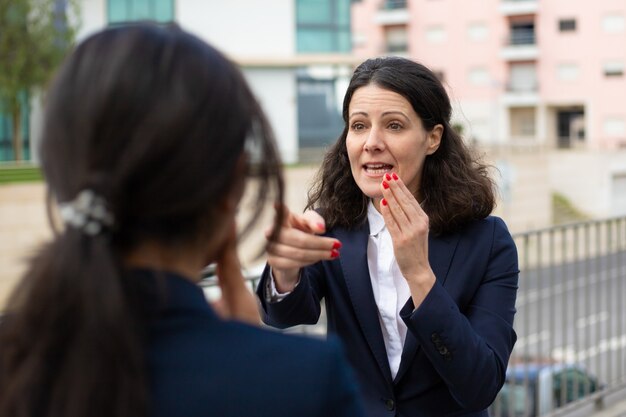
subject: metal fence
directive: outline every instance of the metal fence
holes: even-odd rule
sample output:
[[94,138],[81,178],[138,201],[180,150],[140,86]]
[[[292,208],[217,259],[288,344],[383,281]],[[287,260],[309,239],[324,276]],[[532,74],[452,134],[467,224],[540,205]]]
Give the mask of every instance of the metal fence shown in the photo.
[[[622,308],[622,300],[626,300],[626,217],[620,217],[552,227],[513,235],[519,252],[520,274],[516,316],[514,325],[518,338],[507,371],[507,382],[490,408],[491,417],[504,417],[565,416],[564,410],[574,407],[582,407],[585,402],[598,404],[601,396],[626,386],[626,309]],[[316,326],[300,326],[288,331],[325,335],[326,325],[324,315]],[[246,275],[252,289],[256,287],[260,271],[249,271]],[[213,277],[202,281],[208,291],[216,284]]]
[[626,310],[621,307],[622,300],[626,299],[626,217],[622,217],[558,226],[514,235],[518,250],[521,270],[515,324],[518,339],[509,364],[507,383],[492,407],[492,416],[536,416],[554,414],[556,410],[574,402],[595,401],[601,394],[626,384]]

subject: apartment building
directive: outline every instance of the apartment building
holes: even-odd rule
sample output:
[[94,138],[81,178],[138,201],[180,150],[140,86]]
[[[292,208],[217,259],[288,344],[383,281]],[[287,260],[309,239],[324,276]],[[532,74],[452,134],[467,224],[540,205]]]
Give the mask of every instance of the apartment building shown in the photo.
[[464,136],[485,144],[540,145],[553,148],[610,149],[626,147],[626,74],[626,3],[622,0],[605,0],[592,2],[584,0],[362,0],[354,3],[352,8],[353,48],[355,54],[364,57],[392,54],[404,55],[423,63],[435,71],[447,86],[454,104],[454,123],[462,127]]
[[[193,0],[81,0],[81,24],[78,41],[97,31],[109,26],[144,20],[150,20],[166,24],[173,22],[214,45],[240,66],[251,87],[264,108],[273,127],[284,163],[295,163],[302,159],[302,153],[308,148],[319,148],[333,142],[341,132],[342,126],[340,112],[342,96],[355,63],[351,52],[351,33],[350,0],[239,0],[217,1]],[[42,126],[42,111],[39,98],[31,97],[31,106],[24,123],[24,153],[28,159],[37,160],[36,145]],[[11,121],[0,113],[0,162],[14,159],[11,144]]]

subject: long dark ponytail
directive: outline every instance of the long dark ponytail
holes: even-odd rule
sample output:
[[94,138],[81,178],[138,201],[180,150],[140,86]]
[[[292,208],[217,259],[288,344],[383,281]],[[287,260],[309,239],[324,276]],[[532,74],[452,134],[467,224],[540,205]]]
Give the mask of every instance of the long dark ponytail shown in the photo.
[[224,194],[248,145],[256,151],[255,165],[248,171],[259,178],[257,208],[270,195],[282,202],[283,186],[277,151],[266,119],[239,71],[218,51],[178,28],[144,24],[108,29],[84,41],[63,65],[48,95],[45,127],[41,150],[42,165],[52,198],[59,202],[74,201],[81,192],[88,189],[103,199],[115,223],[94,234],[81,227],[66,226],[37,254],[11,298],[0,329],[0,414],[4,417],[119,417],[142,416],[150,412],[144,357],[145,312],[136,299],[142,285],[124,270],[123,253],[147,239],[174,245],[196,241],[199,236],[208,236],[220,220],[216,214],[217,197]]

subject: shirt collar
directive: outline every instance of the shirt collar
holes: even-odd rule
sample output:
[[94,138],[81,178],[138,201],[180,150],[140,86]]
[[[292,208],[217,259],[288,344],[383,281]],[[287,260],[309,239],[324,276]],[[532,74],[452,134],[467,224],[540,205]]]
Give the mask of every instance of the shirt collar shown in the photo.
[[384,230],[385,226],[385,222],[383,216],[378,212],[373,204],[371,199],[368,204],[368,209],[367,216],[369,224],[370,236],[376,237],[380,232]]

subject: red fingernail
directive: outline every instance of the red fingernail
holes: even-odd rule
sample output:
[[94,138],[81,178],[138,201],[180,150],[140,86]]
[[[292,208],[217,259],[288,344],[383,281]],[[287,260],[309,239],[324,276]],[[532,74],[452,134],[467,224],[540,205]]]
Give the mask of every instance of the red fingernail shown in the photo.
[[334,249],[332,250],[331,251],[331,258],[333,258],[333,259],[338,257],[339,255],[339,251],[335,249]]
[[386,172],[385,177],[387,181],[390,181],[391,179],[391,177],[388,172],[387,174]]
[[393,172],[392,176],[394,180],[398,180],[398,177],[395,172],[394,174]]
[[386,199],[383,198],[381,202],[383,206],[387,206],[387,202]]
[[317,223],[317,225],[318,229],[323,230],[325,230],[325,224],[320,222],[321,223]]
[[388,189],[389,188],[389,184],[385,181],[384,182],[383,180],[382,185],[384,189]]
[[337,241],[336,240],[333,244],[332,249],[340,249],[342,246],[341,242]]

